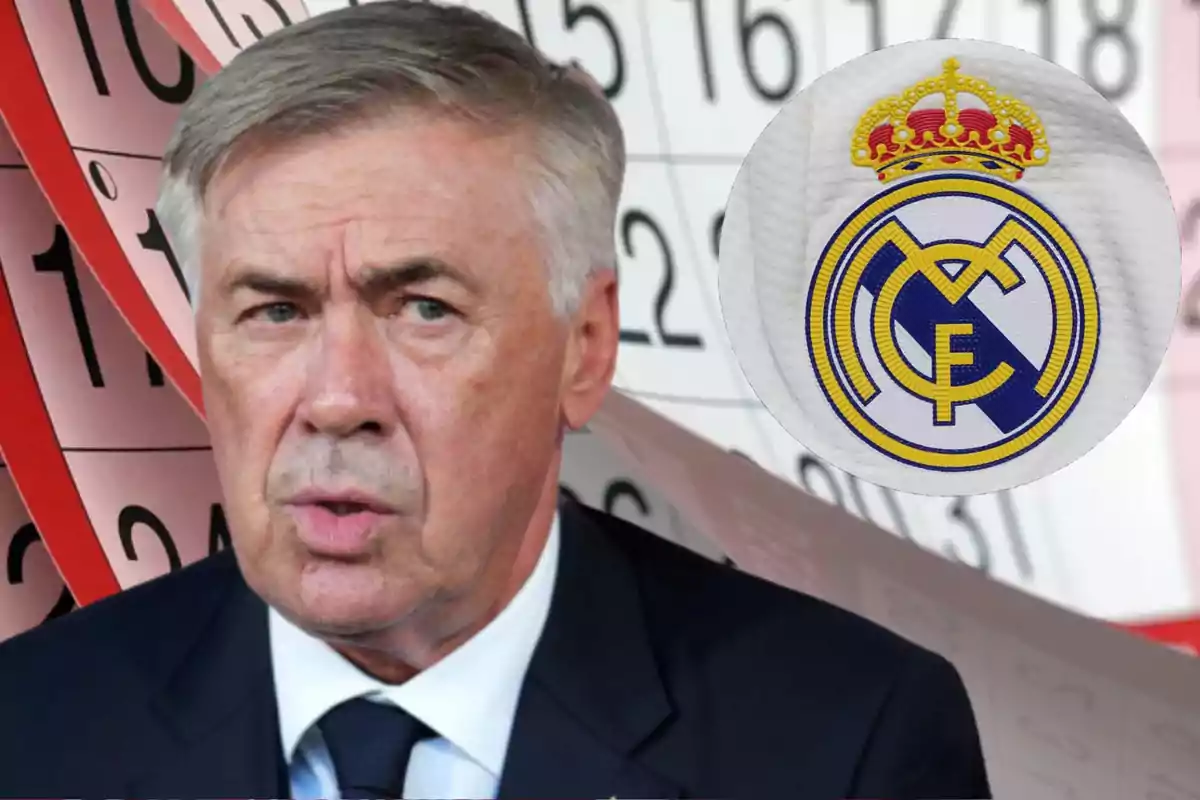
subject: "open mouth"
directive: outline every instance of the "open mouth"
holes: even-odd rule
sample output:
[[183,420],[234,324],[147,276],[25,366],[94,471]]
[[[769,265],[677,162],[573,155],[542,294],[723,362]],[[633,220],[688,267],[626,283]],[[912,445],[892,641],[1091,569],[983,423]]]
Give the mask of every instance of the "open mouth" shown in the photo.
[[350,501],[321,501],[315,504],[338,516],[350,516],[361,513],[373,512],[373,509],[365,503]]
[[288,505],[299,541],[313,554],[325,557],[358,559],[370,553],[378,531],[388,516],[394,513],[391,508],[369,496],[359,496],[351,494],[320,494],[315,492],[294,498]]

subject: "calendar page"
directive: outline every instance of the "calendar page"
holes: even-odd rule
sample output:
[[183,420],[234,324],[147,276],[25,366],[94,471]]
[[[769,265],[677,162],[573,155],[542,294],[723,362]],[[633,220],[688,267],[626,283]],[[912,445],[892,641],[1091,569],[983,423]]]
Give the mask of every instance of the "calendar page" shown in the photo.
[[[6,387],[0,402],[0,444],[32,520],[45,535],[45,546],[81,602],[88,602],[190,563],[224,546],[228,540],[207,430],[106,296],[11,143],[0,130],[0,206],[7,224],[0,227],[0,351],[4,356]],[[42,579],[32,555],[32,528],[13,536],[11,574],[21,576],[28,558],[31,581]]]
[[182,274],[153,210],[161,156],[180,107],[203,78],[192,61],[139,3],[46,3],[39,0],[7,0],[0,4],[0,32],[6,79],[0,87],[0,113],[64,230],[141,342],[153,351],[159,366],[196,410],[200,405],[194,335]]

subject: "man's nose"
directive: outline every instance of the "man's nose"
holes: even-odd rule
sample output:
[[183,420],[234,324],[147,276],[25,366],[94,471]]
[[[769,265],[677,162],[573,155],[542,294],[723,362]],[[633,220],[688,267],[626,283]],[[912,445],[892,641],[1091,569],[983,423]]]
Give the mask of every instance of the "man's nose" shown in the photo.
[[309,360],[304,397],[299,410],[301,421],[313,432],[344,438],[359,435],[387,435],[395,424],[396,414],[392,392],[391,368],[386,342],[370,316],[351,309],[340,309],[325,316]]

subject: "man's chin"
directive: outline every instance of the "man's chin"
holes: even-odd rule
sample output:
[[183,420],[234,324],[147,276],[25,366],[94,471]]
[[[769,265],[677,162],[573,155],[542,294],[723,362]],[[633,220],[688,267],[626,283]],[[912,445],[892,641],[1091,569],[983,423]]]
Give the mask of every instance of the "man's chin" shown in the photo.
[[395,606],[395,598],[388,596],[386,583],[377,570],[365,565],[332,562],[307,565],[301,574],[293,608],[289,609],[288,616],[303,629],[322,638],[358,638],[393,627],[403,615]]

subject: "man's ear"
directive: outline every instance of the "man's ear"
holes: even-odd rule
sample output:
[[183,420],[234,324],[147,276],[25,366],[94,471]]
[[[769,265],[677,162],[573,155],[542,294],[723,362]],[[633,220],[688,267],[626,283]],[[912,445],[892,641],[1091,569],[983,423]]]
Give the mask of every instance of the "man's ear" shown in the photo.
[[578,307],[569,323],[570,331],[562,381],[562,414],[568,427],[573,430],[581,428],[599,408],[609,390],[615,373],[619,334],[619,311],[618,290],[615,269],[597,271],[589,279],[581,296]]

